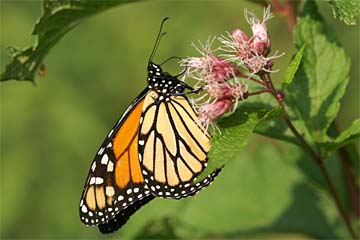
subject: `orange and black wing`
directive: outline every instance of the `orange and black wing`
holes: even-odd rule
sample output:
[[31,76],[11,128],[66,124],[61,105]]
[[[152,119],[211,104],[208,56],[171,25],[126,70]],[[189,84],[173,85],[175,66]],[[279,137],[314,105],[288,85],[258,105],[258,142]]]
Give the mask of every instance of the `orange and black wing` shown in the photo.
[[144,204],[150,201],[153,197],[145,184],[138,156],[138,132],[139,124],[145,97],[149,89],[145,89],[133,102],[128,108],[109,134],[98,151],[92,164],[85,185],[80,204],[80,217],[82,222],[87,225],[99,225],[100,230],[105,233],[114,231],[123,225],[129,217],[132,214]]
[[160,94],[155,91],[150,91],[145,98],[141,118],[139,133],[139,156],[143,170],[143,174],[145,182],[153,194],[160,197],[171,198],[177,199],[193,195],[201,189],[211,183],[220,170],[215,171],[202,181],[198,183],[194,182],[195,178],[205,169],[208,160],[207,156],[210,149],[210,134],[199,122],[195,112],[185,95],[181,96],[170,96],[166,98],[162,98]]

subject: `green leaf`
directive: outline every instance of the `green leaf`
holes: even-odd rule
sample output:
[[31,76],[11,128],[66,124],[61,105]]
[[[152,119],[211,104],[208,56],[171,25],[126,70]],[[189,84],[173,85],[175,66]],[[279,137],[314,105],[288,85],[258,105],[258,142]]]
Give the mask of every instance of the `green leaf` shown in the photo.
[[291,132],[286,124],[283,120],[278,118],[283,117],[283,112],[281,108],[277,107],[270,111],[266,114],[267,118],[266,121],[261,121],[256,127],[254,131],[255,133],[260,134],[264,136],[276,139],[295,144],[301,146],[298,141],[294,136],[292,132]]
[[327,141],[320,144],[323,150],[329,152],[335,151],[337,149],[351,142],[359,139],[360,133],[360,119],[356,119],[349,128],[344,131],[335,139],[331,141]]
[[331,0],[328,2],[332,5],[333,13],[335,18],[337,17],[346,24],[349,25],[356,25],[356,21],[360,16],[360,1],[356,0]]
[[260,134],[264,136],[276,139],[295,144],[301,147],[302,147],[298,140],[294,137],[293,133],[291,132],[286,124],[283,120],[279,119],[271,119],[268,121],[264,121],[258,124],[255,129],[254,132],[258,134]]
[[53,46],[68,32],[80,23],[85,18],[120,4],[136,1],[134,0],[108,0],[104,1],[86,0],[69,0],[65,1],[61,0],[45,0],[43,3],[43,14],[38,21],[33,30],[33,34],[38,36],[36,44],[25,49],[21,50],[12,46],[10,49],[10,62],[6,67],[5,72],[2,73],[0,77],[0,81],[5,81],[13,79],[23,81],[34,81],[35,76],[43,62],[43,60]]
[[240,106],[233,114],[228,117],[221,119],[218,124],[221,134],[217,134],[212,138],[211,143],[212,146],[209,155],[209,160],[208,165],[198,178],[200,181],[213,171],[222,167],[230,160],[237,156],[240,150],[246,145],[251,134],[259,123],[264,120],[276,117],[281,115],[282,111],[277,108],[270,110],[263,107],[256,107]]
[[298,51],[288,67],[285,73],[284,79],[282,84],[282,88],[283,90],[287,88],[291,83],[292,82],[296,72],[297,72],[299,66],[302,58],[305,47],[305,44],[303,44],[303,45]]
[[295,30],[295,44],[298,50],[306,43],[301,63],[292,84],[288,88],[287,98],[285,98],[287,105],[291,105],[288,109],[292,109],[291,116],[294,123],[299,131],[314,142],[321,142],[327,139],[327,130],[335,118],[340,107],[340,100],[344,93],[348,80],[350,61],[344,50],[339,45],[328,32],[324,21],[318,12],[315,1],[307,1],[304,8]]

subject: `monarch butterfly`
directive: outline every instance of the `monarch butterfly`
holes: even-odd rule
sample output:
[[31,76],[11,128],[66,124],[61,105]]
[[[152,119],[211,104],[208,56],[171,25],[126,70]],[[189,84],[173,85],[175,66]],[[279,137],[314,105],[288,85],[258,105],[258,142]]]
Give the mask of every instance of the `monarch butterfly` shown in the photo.
[[[152,60],[162,35],[162,27],[167,18],[164,18],[152,52],[149,59],[148,68],[148,85],[130,105],[109,133],[97,153],[92,163],[84,188],[80,204],[80,218],[84,224],[92,226],[97,225],[102,233],[110,233],[120,228],[128,219],[134,213],[141,207],[156,197],[179,199],[196,194],[200,190],[211,183],[220,170],[215,171],[200,182],[196,183],[194,179],[203,171],[207,164],[207,154],[210,149],[210,134],[198,123],[196,115],[186,96],[189,92],[197,92],[175,76],[163,71],[160,65],[155,64]],[[191,91],[185,93],[186,89]]]

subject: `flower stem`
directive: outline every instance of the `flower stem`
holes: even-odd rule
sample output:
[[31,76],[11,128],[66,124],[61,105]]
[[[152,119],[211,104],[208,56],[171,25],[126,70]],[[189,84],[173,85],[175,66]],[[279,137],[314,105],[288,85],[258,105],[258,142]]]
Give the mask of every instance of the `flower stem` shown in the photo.
[[237,76],[245,79],[248,79],[257,83],[264,86],[266,85],[261,81],[255,78],[243,73],[239,73],[241,74],[237,74],[239,75]]
[[247,98],[249,96],[258,95],[266,92],[270,92],[269,91],[268,89],[261,89],[263,90],[254,91],[256,92],[251,92],[247,93]]
[[283,103],[283,99],[278,97],[279,93],[274,87],[270,77],[268,74],[266,74],[261,76],[267,87],[269,91],[276,99],[280,108],[282,109],[284,114],[283,118],[286,123],[291,131],[296,137],[300,142],[304,148],[309,154],[314,163],[318,166],[326,182],[326,184],[331,195],[334,200],[338,210],[345,223],[350,234],[353,239],[356,239],[356,235],[352,227],[350,220],[343,207],[340,201],[340,199],[335,189],[334,185],[326,168],[324,164],[324,161],[321,156],[318,155],[306,141],[301,134],[300,134],[292,123],[286,111],[285,107]]

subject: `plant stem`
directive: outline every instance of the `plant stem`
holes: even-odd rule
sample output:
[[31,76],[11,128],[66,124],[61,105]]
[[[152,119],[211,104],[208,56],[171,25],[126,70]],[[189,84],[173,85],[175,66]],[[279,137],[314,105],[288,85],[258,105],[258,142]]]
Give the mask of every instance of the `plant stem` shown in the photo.
[[241,73],[237,76],[239,77],[251,80],[261,85],[265,86],[265,84],[261,81],[255,78],[243,73]]
[[266,92],[270,92],[269,91],[268,89],[261,89],[263,90],[259,90],[254,92],[249,93],[251,92],[247,93],[247,98],[249,96],[258,95]]
[[309,154],[314,163],[319,167],[322,174],[325,179],[328,189],[330,193],[334,200],[340,214],[343,219],[352,238],[356,240],[356,236],[351,224],[350,220],[345,211],[340,201],[340,199],[335,189],[334,185],[326,168],[324,164],[324,160],[318,155],[306,141],[301,134],[300,134],[292,123],[286,111],[285,107],[283,103],[283,98],[279,98],[279,93],[274,87],[270,77],[267,73],[261,76],[266,85],[269,91],[276,99],[280,108],[282,109],[284,113],[283,118],[289,128],[296,137],[300,142],[304,148]]

